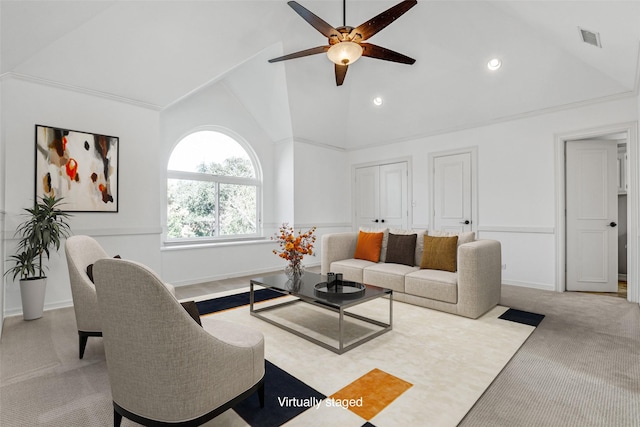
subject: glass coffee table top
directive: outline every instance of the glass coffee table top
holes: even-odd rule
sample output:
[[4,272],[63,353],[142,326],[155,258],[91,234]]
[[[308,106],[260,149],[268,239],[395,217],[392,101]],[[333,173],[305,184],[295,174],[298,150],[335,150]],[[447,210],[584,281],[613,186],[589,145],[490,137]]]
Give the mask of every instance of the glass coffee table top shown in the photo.
[[[300,279],[292,281],[284,274],[273,275],[255,278],[250,280],[250,314],[289,332],[334,352],[341,354],[366,342],[392,329],[393,305],[393,290],[352,282],[344,281],[335,286],[327,286],[327,276],[311,273],[305,273]],[[337,345],[312,336],[296,327],[298,324],[286,325],[275,318],[270,318],[266,313],[282,307],[298,303],[305,303],[338,313],[337,332]],[[388,297],[388,321],[382,321],[366,316],[346,311],[354,308],[358,305],[384,296]],[[259,286],[271,289],[296,298],[279,303],[258,307],[254,306],[254,286]],[[355,319],[364,322],[374,328],[372,332],[360,337],[349,343],[345,342],[345,330],[347,326],[345,318]]]
[[337,289],[333,287],[327,289],[326,276],[307,272],[299,279],[295,283],[283,274],[261,277],[252,279],[253,283],[295,296],[316,301],[337,308],[357,304],[383,296],[391,293],[391,290],[374,286],[361,284],[356,282],[344,281],[342,285],[338,285]]

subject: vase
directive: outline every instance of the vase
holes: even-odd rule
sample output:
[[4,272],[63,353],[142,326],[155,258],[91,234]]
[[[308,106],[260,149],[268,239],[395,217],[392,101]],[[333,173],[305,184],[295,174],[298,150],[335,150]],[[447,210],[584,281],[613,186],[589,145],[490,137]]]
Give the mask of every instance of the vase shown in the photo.
[[20,289],[23,311],[23,320],[34,320],[42,317],[46,290],[46,278],[30,278],[20,280]]
[[300,263],[296,263],[298,264],[288,264],[285,268],[285,273],[288,278],[289,279],[294,281],[299,279],[303,276],[304,272],[304,267],[305,266]]

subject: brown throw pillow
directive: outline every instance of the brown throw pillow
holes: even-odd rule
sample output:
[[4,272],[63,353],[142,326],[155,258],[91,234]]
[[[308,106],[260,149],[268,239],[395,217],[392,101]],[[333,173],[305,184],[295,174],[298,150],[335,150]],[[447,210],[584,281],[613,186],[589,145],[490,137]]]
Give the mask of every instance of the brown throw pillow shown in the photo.
[[414,266],[415,260],[415,249],[417,241],[417,234],[404,235],[400,235],[389,233],[387,246],[386,263],[393,263]]
[[[86,272],[88,276],[92,283],[94,282],[92,268],[93,270],[93,264],[91,264],[87,266]],[[112,258],[118,259],[122,259],[120,255],[117,255]]]
[[457,244],[458,236],[444,237],[437,237],[424,235],[424,247],[423,254],[420,266],[421,269],[433,269],[453,272],[457,271]]
[[358,237],[354,258],[366,260],[374,262],[378,262],[380,258],[380,252],[382,245],[382,241],[384,236],[384,232],[371,233],[360,231]]
[[198,325],[202,326],[200,318],[200,315],[198,310],[197,305],[194,301],[187,301],[185,302],[181,302],[182,307],[186,310],[189,315],[195,320]]

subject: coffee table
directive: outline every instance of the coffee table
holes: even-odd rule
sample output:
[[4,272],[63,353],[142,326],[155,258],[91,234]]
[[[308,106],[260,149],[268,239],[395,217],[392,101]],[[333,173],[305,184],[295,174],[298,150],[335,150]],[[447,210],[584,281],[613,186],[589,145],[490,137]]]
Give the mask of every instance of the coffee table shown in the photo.
[[[339,354],[342,354],[374,338],[391,330],[392,326],[393,290],[369,285],[356,284],[363,289],[359,292],[346,294],[328,293],[320,292],[316,289],[316,285],[327,280],[326,276],[313,273],[306,272],[295,284],[283,274],[255,278],[250,280],[250,314],[289,332]],[[334,346],[263,315],[261,313],[287,305],[303,302],[338,313],[338,345]],[[345,311],[349,308],[384,296],[389,296],[389,319],[388,323],[383,322],[354,313]],[[351,317],[380,327],[380,329],[346,345],[344,341],[345,317]],[[259,308],[254,308],[254,286],[260,286],[297,298],[278,304],[274,304]]]

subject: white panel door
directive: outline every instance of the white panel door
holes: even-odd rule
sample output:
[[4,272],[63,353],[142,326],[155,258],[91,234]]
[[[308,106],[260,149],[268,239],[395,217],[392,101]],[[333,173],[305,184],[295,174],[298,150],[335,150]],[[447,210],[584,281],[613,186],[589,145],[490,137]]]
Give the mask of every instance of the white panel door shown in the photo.
[[569,141],[566,145],[566,211],[567,290],[575,291],[617,292],[617,243],[618,235],[616,227],[618,222],[617,203],[617,144],[613,141]]
[[457,232],[472,231],[471,221],[472,213],[471,152],[441,156],[434,158],[434,183],[433,187],[434,195],[433,199],[434,207],[433,229],[442,231]]
[[405,162],[391,164],[357,168],[355,172],[355,220],[357,228],[408,228],[408,171],[408,166]]
[[408,229],[408,196],[407,192],[408,172],[408,166],[406,162],[402,162],[385,165],[381,165],[379,174],[380,180],[380,221],[384,227],[400,229]]
[[357,168],[355,174],[355,201],[356,223],[356,227],[374,228],[380,224],[379,219],[380,184],[379,183],[379,166],[373,166],[369,167]]

